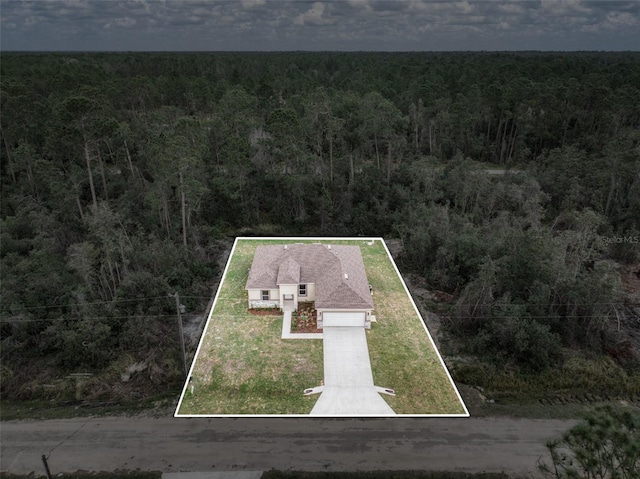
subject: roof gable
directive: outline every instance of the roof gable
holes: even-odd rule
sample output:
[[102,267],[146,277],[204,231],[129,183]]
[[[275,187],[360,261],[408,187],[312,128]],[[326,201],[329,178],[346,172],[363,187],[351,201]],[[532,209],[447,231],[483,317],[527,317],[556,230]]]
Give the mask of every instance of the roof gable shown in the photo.
[[300,264],[293,259],[290,255],[284,255],[286,256],[279,265],[277,274],[276,283],[277,285],[286,284],[296,284],[300,283],[300,276],[301,268]]

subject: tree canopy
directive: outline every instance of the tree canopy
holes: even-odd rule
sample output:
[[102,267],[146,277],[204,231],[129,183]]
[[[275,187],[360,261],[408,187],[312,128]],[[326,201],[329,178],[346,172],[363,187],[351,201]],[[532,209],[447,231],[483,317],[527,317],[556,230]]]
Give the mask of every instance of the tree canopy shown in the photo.
[[[45,354],[62,369],[105,369],[120,357],[143,358],[155,340],[174,353],[177,337],[168,335],[175,310],[165,294],[179,290],[191,309],[206,307],[224,238],[239,235],[369,235],[401,238],[404,249],[400,267],[420,275],[432,289],[453,294],[456,300],[449,327],[473,350],[501,363],[539,372],[560,362],[562,347],[582,347],[606,353],[619,338],[609,326],[621,306],[619,264],[637,262],[640,230],[640,58],[637,53],[388,53],[34,54],[2,53],[0,126],[2,305],[3,361],[12,372],[2,376],[2,391],[19,391],[21,366]],[[169,377],[180,356],[167,353],[170,360],[156,364]],[[487,169],[505,169],[507,174],[489,175]]]

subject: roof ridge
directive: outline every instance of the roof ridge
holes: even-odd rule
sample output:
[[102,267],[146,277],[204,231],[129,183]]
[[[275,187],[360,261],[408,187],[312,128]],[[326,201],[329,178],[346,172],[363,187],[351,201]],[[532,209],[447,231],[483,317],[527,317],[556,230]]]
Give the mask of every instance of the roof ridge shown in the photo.
[[343,280],[343,285],[346,285],[349,290],[353,292],[356,296],[366,302],[367,302],[369,298],[368,297],[364,297],[355,289],[349,284],[348,285],[348,280],[346,281]]

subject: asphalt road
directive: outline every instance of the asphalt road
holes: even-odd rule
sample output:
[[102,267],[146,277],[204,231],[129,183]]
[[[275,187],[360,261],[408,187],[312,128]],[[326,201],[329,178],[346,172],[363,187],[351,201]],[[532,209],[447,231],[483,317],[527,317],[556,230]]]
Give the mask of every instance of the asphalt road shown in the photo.
[[132,417],[108,417],[39,421],[10,421],[1,423],[0,470],[15,473],[44,472],[41,456],[46,453],[52,474],[78,470],[109,471],[120,469],[160,470],[166,472],[189,471],[262,470],[277,469],[350,471],[357,470],[410,470],[503,471],[515,473],[535,473],[537,460],[546,453],[544,442],[571,427],[575,421],[498,418],[398,418],[376,419],[264,418],[185,418],[136,416]]

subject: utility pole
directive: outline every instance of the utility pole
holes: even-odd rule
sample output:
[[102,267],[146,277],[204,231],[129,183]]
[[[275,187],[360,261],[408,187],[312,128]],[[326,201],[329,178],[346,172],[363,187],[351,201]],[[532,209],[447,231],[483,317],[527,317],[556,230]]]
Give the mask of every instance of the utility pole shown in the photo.
[[43,454],[41,457],[45,470],[46,475],[47,479],[52,479],[47,460],[47,457]]
[[177,292],[172,295],[168,295],[175,297],[176,303],[176,307],[178,319],[180,336],[184,369],[185,379],[188,375],[188,371],[186,355],[183,327],[182,318],[181,314],[183,311],[184,306],[180,304],[179,296]]

